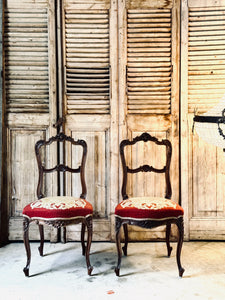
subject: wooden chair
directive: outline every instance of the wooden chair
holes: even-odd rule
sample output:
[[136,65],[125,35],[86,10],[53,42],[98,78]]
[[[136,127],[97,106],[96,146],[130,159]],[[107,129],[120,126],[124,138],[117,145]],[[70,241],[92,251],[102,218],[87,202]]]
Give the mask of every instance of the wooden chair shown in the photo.
[[[23,221],[24,241],[27,257],[27,263],[24,269],[25,276],[29,276],[29,270],[31,257],[31,253],[29,241],[29,227],[30,223],[35,221],[38,224],[40,233],[40,243],[39,252],[41,256],[43,256],[44,236],[44,229],[43,225],[49,225],[58,228],[63,227],[65,233],[65,226],[80,223],[82,224],[81,231],[81,236],[82,254],[86,256],[86,261],[88,273],[90,276],[93,268],[90,263],[89,256],[92,238],[92,223],[93,207],[86,199],[85,167],[87,152],[87,143],[83,140],[79,140],[75,141],[73,138],[69,137],[62,133],[61,133],[45,141],[40,139],[35,145],[35,152],[37,160],[39,172],[39,179],[37,189],[37,196],[38,200],[27,205],[23,210]],[[45,173],[50,173],[53,172],[63,172],[80,173],[80,178],[82,191],[80,198],[63,196],[45,197],[42,190],[43,186],[43,177]],[[83,151],[82,152],[81,163],[79,167],[74,169],[63,164],[59,164],[53,167],[48,169],[44,166],[41,158],[40,149],[56,142],[61,143],[66,141],[76,146],[82,147]],[[87,246],[85,246],[84,238],[86,226],[88,234],[87,241]]]
[[[172,152],[172,147],[170,141],[166,139],[159,141],[157,138],[153,137],[147,133],[143,133],[142,135],[136,137],[132,140],[123,140],[120,144],[120,153],[123,173],[122,194],[123,201],[118,204],[115,209],[115,218],[116,240],[118,256],[118,262],[115,271],[116,275],[119,277],[122,254],[120,236],[120,229],[123,224],[125,244],[123,248],[124,255],[127,255],[128,237],[128,225],[135,225],[144,228],[154,228],[162,225],[166,225],[166,241],[168,256],[170,256],[172,250],[169,239],[171,228],[171,224],[176,224],[179,232],[176,257],[179,271],[179,276],[182,277],[184,270],[181,265],[180,258],[181,251],[183,240],[183,214],[184,212],[182,207],[175,202],[171,200],[171,193],[172,195],[169,172]],[[127,174],[129,173],[133,174],[138,172],[148,172],[165,173],[165,179],[166,185],[165,198],[157,197],[128,197],[127,192]],[[153,168],[155,167],[146,164],[134,169],[128,167],[124,152],[125,147],[133,145],[141,141],[144,142],[151,142],[157,145],[162,145],[166,147],[166,165],[161,169]]]

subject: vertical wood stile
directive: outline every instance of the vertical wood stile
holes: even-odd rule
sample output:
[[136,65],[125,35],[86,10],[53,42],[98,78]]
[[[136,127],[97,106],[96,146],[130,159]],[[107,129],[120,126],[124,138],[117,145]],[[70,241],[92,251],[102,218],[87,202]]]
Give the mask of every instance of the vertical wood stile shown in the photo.
[[191,192],[190,194],[189,175],[189,155],[188,157],[189,149],[189,143],[188,136],[189,132],[188,127],[188,7],[187,0],[183,0],[181,3],[181,17],[182,15],[181,24],[181,75],[182,73],[181,80],[180,107],[180,152],[181,158],[180,162],[181,182],[181,203],[183,208],[185,212],[184,219],[184,235],[185,239],[189,240],[189,209],[192,209],[189,205],[190,198]]

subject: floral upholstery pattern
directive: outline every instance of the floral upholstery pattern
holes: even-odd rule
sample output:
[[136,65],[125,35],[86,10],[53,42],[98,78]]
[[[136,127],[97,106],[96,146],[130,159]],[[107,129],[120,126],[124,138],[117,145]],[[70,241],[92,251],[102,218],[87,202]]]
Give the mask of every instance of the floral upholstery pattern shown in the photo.
[[122,218],[150,219],[155,219],[160,220],[158,219],[176,218],[180,216],[183,216],[184,212],[182,207],[172,200],[164,198],[158,197],[136,197],[134,198],[129,198],[125,200],[118,204],[115,210],[115,215]]
[[32,218],[37,219],[71,219],[81,217],[86,217],[93,214],[93,208],[91,204],[87,200],[79,198],[74,197],[62,196],[58,196],[56,197],[46,197],[33,202],[27,205],[23,210],[23,216],[32,219]]

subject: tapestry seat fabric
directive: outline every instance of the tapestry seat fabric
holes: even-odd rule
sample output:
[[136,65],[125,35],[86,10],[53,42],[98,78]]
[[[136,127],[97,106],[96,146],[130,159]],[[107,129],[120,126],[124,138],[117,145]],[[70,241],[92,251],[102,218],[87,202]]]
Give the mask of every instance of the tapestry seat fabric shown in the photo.
[[31,203],[24,207],[23,212],[23,216],[28,218],[32,220],[33,219],[51,220],[58,219],[67,219],[65,220],[73,219],[81,217],[86,217],[93,214],[93,208],[91,204],[87,200],[80,198],[64,196],[59,196],[55,197],[45,197]]
[[148,220],[160,220],[172,218],[177,218],[184,215],[184,211],[182,207],[172,200],[164,198],[158,197],[136,197],[130,198],[124,200],[117,205],[115,209],[115,216],[122,218],[129,218],[141,220],[141,219]]

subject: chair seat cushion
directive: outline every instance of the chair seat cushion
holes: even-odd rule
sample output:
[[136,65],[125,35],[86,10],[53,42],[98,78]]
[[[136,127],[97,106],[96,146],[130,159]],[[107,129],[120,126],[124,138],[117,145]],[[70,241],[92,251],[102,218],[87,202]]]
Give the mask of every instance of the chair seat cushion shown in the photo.
[[46,197],[28,204],[23,210],[23,216],[32,219],[46,219],[50,220],[55,219],[72,219],[82,217],[86,217],[93,214],[93,208],[91,204],[87,200],[79,198],[74,197],[60,196],[55,197]]
[[183,216],[184,212],[183,208],[175,202],[171,200],[165,198],[157,197],[137,197],[133,198],[129,198],[125,200],[118,204],[115,210],[115,215],[121,218],[146,219],[159,220]]

